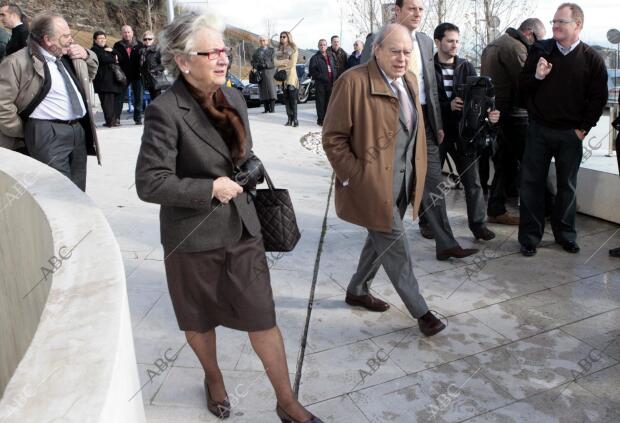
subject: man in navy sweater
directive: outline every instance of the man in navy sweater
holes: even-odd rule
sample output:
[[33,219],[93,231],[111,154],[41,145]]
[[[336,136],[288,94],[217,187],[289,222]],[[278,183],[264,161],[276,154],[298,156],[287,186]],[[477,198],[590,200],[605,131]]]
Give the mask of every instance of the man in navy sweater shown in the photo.
[[545,182],[551,158],[555,158],[557,181],[557,198],[551,217],[551,224],[555,240],[566,252],[579,253],[575,225],[577,176],[582,157],[582,142],[591,128],[595,126],[602,113],[607,100],[607,71],[602,57],[594,50],[578,39],[584,23],[583,9],[573,3],[562,3],[552,19],[553,38],[535,43],[520,76],[520,90],[527,107],[531,121],[522,166],[522,171],[519,237],[523,256],[532,256],[536,254],[536,248],[543,236],[545,220]]

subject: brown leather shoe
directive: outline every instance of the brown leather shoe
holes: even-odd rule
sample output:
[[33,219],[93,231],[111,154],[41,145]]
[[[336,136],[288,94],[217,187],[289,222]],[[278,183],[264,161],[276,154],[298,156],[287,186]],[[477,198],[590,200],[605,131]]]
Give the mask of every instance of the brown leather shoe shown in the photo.
[[432,230],[429,225],[419,225],[420,231],[422,236],[426,239],[435,239],[434,234]]
[[345,299],[346,303],[353,306],[360,306],[365,308],[370,311],[381,312],[387,311],[391,307],[388,303],[381,300],[375,297],[370,294],[359,296],[354,295],[347,292]]
[[446,326],[443,322],[433,315],[431,311],[429,311],[418,320],[420,330],[425,336],[429,337],[434,335],[442,331]]
[[507,225],[511,225],[515,226],[520,224],[520,220],[519,216],[512,215],[507,212],[497,216],[488,216],[488,223],[491,223]]
[[479,249],[464,249],[459,246],[458,246],[438,252],[436,255],[437,260],[444,261],[450,258],[464,258],[470,256],[479,252]]

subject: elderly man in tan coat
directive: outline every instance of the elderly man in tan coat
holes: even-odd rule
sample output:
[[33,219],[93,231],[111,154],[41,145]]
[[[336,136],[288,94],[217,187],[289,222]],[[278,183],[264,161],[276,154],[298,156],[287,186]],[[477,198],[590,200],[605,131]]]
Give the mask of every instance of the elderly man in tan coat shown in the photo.
[[44,12],[34,17],[31,26],[29,45],[6,58],[0,65],[0,147],[24,151],[24,143],[29,155],[57,170],[72,180],[80,189],[85,190],[87,155],[99,155],[96,131],[92,114],[92,101],[89,84],[96,74],[98,66],[97,54],[74,43],[69,25],[61,16],[54,13]]
[[424,124],[418,93],[418,85],[413,73],[407,73],[412,47],[411,37],[406,28],[398,24],[389,24],[376,35],[373,48],[375,57],[368,62],[345,73],[335,84],[323,128],[323,147],[336,174],[336,212],[341,219],[365,227],[369,232],[360,257],[358,267],[347,289],[346,302],[351,305],[361,306],[372,311],[386,311],[390,305],[369,294],[370,284],[381,264],[408,310],[418,321],[421,332],[427,336],[432,336],[444,329],[445,325],[431,313],[419,290],[418,284],[413,272],[410,248],[402,220],[409,203],[413,205],[413,215],[417,216],[424,189],[426,170],[426,148]]

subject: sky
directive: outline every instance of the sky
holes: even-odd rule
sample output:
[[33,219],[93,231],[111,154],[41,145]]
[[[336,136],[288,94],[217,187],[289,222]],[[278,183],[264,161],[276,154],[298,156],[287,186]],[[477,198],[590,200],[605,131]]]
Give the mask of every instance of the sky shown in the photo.
[[[222,16],[226,23],[260,34],[266,34],[268,20],[271,25],[273,33],[291,29],[303,18],[293,31],[294,40],[301,48],[315,48],[319,37],[328,39],[333,35],[341,35],[341,46],[350,54],[357,30],[349,22],[350,0],[201,0],[182,0],[178,2],[188,6],[211,10]],[[620,0],[582,0],[577,2],[584,8],[585,24],[581,39],[590,44],[598,44],[607,47],[613,47],[606,39],[606,32],[612,28],[620,29]],[[557,7],[563,1],[551,2],[544,0],[539,0],[534,16],[539,17],[547,26],[547,35],[551,35],[550,21]],[[460,0],[468,3],[472,0]]]

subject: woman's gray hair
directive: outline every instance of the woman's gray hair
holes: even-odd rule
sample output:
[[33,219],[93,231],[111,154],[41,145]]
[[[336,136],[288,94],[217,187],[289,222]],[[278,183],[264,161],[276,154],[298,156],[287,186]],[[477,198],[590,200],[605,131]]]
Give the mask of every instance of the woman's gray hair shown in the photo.
[[219,33],[223,33],[225,26],[223,22],[218,16],[211,14],[199,14],[195,12],[179,15],[169,24],[164,28],[159,37],[160,48],[162,64],[175,79],[179,76],[180,70],[175,60],[175,55],[185,55],[194,50],[195,37],[198,32],[204,29],[209,29]]

